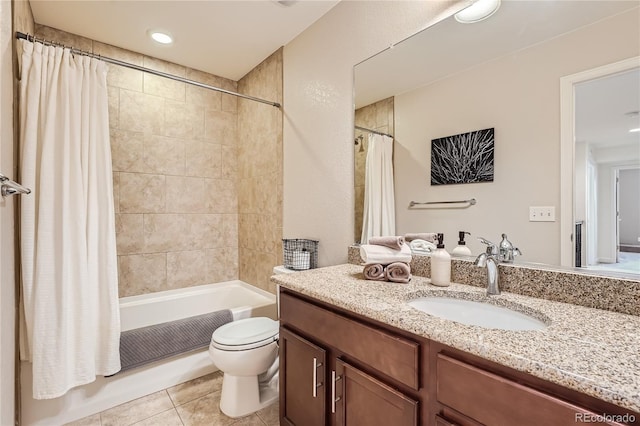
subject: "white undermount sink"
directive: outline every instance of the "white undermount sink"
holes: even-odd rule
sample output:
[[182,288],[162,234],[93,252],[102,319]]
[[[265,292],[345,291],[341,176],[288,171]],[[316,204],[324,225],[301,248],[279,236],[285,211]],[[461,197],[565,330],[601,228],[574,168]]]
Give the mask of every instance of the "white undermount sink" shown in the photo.
[[463,299],[435,296],[437,297],[422,297],[411,300],[407,303],[414,308],[434,316],[457,322],[491,329],[512,330],[542,330],[548,326],[543,321],[523,313],[507,308],[487,303]]

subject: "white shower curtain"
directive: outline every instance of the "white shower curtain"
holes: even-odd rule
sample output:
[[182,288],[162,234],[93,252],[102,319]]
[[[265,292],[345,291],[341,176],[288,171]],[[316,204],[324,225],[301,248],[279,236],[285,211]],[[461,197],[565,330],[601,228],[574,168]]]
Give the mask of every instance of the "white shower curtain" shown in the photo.
[[33,190],[32,194],[22,198],[20,215],[22,284],[21,296],[24,324],[21,346],[22,359],[32,361],[33,377],[33,397],[37,399],[55,398],[67,392],[70,388],[92,382],[97,375],[110,375],[120,370],[119,346],[120,326],[117,280],[117,263],[106,79],[107,68],[104,62],[84,56],[71,55],[70,50],[21,40],[23,50],[20,87],[20,165],[22,183]]
[[361,243],[366,245],[370,237],[395,235],[395,207],[393,165],[393,139],[388,136],[369,134],[368,147],[365,169],[365,185],[364,202],[363,223]]

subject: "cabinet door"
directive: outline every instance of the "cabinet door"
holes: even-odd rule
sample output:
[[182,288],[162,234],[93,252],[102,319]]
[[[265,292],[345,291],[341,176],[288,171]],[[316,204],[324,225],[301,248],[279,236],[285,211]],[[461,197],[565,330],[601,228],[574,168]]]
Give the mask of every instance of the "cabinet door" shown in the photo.
[[282,327],[280,327],[280,416],[282,425],[309,426],[325,426],[326,394],[325,380],[326,352],[321,348]]
[[456,424],[438,415],[436,415],[435,420],[435,426],[457,426]]
[[335,411],[337,426],[414,426],[418,424],[418,402],[412,399],[352,366],[338,359],[336,363],[336,370],[332,377],[332,411]]
[[437,354],[437,400],[442,404],[484,425],[517,425],[521,426],[556,425],[568,425],[581,423],[586,418],[588,423],[602,425],[616,425],[617,423],[598,420],[598,414],[546,393],[528,387],[506,378],[443,354]]

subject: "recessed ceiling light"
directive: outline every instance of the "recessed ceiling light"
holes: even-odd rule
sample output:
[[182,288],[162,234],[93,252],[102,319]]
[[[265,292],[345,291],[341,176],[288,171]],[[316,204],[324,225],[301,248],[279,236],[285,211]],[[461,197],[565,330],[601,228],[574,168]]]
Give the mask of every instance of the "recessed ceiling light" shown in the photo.
[[499,9],[501,2],[500,0],[478,0],[470,6],[455,14],[454,16],[457,21],[461,23],[473,23],[481,21],[491,16]]
[[150,30],[149,33],[150,37],[155,41],[162,44],[171,44],[173,40],[171,36],[167,33],[162,31]]

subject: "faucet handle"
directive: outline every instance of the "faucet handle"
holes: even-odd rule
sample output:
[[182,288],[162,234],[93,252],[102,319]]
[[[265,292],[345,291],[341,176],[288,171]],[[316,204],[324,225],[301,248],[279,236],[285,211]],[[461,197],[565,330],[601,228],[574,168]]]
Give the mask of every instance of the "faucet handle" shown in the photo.
[[502,234],[502,239],[499,250],[501,260],[508,263],[512,263],[515,256],[521,255],[520,250],[516,247],[514,247],[512,243],[508,240],[506,234]]
[[502,239],[500,243],[500,248],[503,249],[508,250],[513,249],[513,244],[508,240],[507,236],[508,235],[504,233],[502,234],[501,235]]
[[487,245],[486,252],[486,254],[490,255],[494,255],[498,254],[498,249],[496,245],[490,241],[482,237],[478,237],[478,240],[482,243]]

